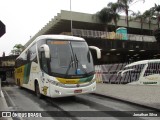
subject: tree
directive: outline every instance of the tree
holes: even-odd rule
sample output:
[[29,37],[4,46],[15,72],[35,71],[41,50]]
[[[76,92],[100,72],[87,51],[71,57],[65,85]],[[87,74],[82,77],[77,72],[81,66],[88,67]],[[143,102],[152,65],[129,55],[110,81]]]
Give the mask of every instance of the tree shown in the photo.
[[105,24],[105,31],[108,31],[108,23],[112,21],[112,10],[109,8],[106,7],[104,8],[100,11],[97,12],[96,15],[100,21],[104,24]]
[[[151,28],[151,22],[153,18],[154,13],[154,9],[153,8],[149,8],[151,9],[147,10],[143,13],[145,17],[145,19],[147,19],[149,26],[149,31]],[[150,32],[150,34],[151,34],[151,33]]]
[[112,16],[111,16],[113,20],[115,25],[115,30],[117,27],[117,23],[120,18],[120,15],[118,14],[119,10],[119,4],[118,3],[114,3],[110,2],[110,4],[109,2],[107,6],[111,9],[112,13]]
[[16,44],[13,48],[13,50],[11,50],[11,55],[18,55],[24,50],[24,46],[20,44]]
[[131,14],[134,16],[134,20],[138,20],[136,19],[140,20],[141,28],[141,35],[143,32],[143,23],[145,22],[146,18],[146,16],[139,11],[136,13]]
[[126,16],[127,28],[129,27],[129,22],[128,18],[129,14],[129,4],[130,4],[135,0],[118,0],[119,5],[119,9],[123,10],[125,12]]
[[160,5],[155,4],[154,8],[153,6],[154,12],[154,14],[157,20],[157,24],[159,29],[160,16]]
[[143,2],[146,0],[135,0],[137,1],[133,0],[118,0],[119,6],[119,10],[121,10],[125,12],[126,16],[127,28],[129,28],[129,13],[130,9],[129,11],[129,5],[132,4],[132,5],[138,2],[139,1],[143,1]]

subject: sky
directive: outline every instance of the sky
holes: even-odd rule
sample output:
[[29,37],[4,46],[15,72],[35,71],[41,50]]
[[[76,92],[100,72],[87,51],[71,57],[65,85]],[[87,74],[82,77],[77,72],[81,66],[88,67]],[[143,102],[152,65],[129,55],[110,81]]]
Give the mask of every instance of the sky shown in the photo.
[[[71,1],[71,10],[73,11],[93,14],[100,10],[104,7],[106,7],[109,2],[117,2],[117,0],[5,0],[0,0],[0,19],[6,26],[6,32],[0,39],[0,56],[1,58],[3,51],[7,55],[9,55],[15,44],[21,44],[23,45],[33,36],[43,27],[62,10],[70,10],[70,1]],[[146,10],[154,6],[155,3],[160,5],[160,0],[146,0],[143,4],[143,0],[129,6],[131,7],[130,8],[130,9],[136,12],[137,11],[141,11],[142,13]]]

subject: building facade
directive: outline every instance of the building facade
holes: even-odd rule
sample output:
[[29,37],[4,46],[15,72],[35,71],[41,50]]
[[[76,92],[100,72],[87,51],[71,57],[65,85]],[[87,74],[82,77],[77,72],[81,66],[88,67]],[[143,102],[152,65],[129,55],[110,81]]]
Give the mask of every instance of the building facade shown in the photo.
[[8,78],[14,78],[14,73],[15,59],[19,56],[15,55],[17,56],[8,56],[0,57],[0,77],[2,81],[5,81],[7,77]]

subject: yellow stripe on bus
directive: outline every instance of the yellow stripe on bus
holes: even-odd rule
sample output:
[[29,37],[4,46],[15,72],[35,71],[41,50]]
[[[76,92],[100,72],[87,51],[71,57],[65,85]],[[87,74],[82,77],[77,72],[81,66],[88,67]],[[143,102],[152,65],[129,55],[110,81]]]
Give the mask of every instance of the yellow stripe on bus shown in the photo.
[[23,83],[24,71],[24,67],[26,66],[22,66],[18,68],[16,68],[15,72],[16,70],[16,72],[15,76],[16,80],[21,80],[19,81],[21,86]]
[[56,78],[58,81],[64,84],[75,84],[79,83],[79,80],[81,79],[70,79],[60,78]]

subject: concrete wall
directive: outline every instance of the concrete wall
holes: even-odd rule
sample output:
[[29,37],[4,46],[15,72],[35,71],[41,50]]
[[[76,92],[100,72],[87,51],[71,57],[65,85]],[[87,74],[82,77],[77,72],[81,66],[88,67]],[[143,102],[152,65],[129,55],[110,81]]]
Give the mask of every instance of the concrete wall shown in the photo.
[[[70,14],[70,11],[66,11],[62,10],[60,16],[61,19],[70,20],[71,20],[71,13],[72,15],[72,20],[75,21],[83,22],[96,23],[101,23],[93,14],[81,13],[77,12],[73,12],[73,10]],[[141,28],[141,24],[139,20],[131,20],[133,21],[129,21],[129,27],[135,28],[139,28],[139,29]],[[121,16],[119,21],[118,22],[118,26],[120,26],[127,27],[126,20],[125,21],[125,16]],[[151,26],[151,30],[153,30],[159,26],[157,24],[156,21],[152,21]],[[149,29],[149,23],[148,25],[147,20],[144,24],[143,22],[143,29]],[[110,23],[110,25],[114,25],[114,23]]]

